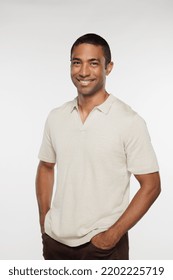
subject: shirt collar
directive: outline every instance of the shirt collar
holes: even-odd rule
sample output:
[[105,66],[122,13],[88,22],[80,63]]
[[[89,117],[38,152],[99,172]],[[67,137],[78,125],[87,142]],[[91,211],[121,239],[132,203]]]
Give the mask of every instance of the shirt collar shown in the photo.
[[[101,104],[95,107],[96,108],[102,112],[106,114],[108,113],[110,109],[112,104],[114,103],[115,99],[115,98],[111,93],[106,100]],[[77,97],[72,100],[70,112],[71,112],[75,109],[79,110],[78,109]]]
[[75,109],[77,109],[78,110],[77,97],[73,99],[71,105],[70,112],[71,112]]
[[111,93],[106,100],[101,104],[97,106],[96,107],[96,108],[106,114],[108,113],[111,107],[115,100],[115,98]]

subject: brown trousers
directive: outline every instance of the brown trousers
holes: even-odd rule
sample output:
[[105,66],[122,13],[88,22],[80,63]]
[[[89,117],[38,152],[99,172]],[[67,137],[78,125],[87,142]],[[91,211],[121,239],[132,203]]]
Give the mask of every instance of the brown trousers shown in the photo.
[[45,232],[42,236],[43,246],[43,256],[45,260],[128,260],[129,258],[128,234],[128,233],[125,234],[116,245],[116,246],[110,249],[101,249],[96,247],[90,242],[84,244],[76,247],[71,247],[63,244],[53,239],[48,235]]

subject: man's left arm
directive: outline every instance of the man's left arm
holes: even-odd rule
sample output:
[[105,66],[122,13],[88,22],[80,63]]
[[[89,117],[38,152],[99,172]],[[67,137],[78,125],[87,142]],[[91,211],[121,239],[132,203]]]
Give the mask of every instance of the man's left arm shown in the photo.
[[129,205],[125,211],[115,224],[114,224],[106,231],[100,233],[93,237],[91,241],[95,246],[104,249],[108,249],[114,247],[118,242],[122,236],[140,220],[154,202],[161,192],[161,188],[159,172],[154,172],[154,173],[138,175],[134,175],[140,184],[140,188],[131,201]]

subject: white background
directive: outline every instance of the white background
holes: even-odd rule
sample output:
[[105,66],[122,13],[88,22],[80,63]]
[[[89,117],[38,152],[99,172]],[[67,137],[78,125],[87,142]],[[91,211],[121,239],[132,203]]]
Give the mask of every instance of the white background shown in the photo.
[[[173,86],[173,1],[169,0],[68,0],[0,0],[0,259],[42,259],[42,247],[39,229],[37,205],[35,195],[35,177],[38,161],[37,156],[41,142],[43,129],[45,120],[50,110],[75,97],[76,91],[70,79],[69,70],[70,47],[78,37],[90,31],[101,35],[109,42],[115,66],[107,81],[107,90],[128,104],[146,120],[159,163],[162,182],[162,193],[145,217],[130,231],[130,258],[139,260],[146,259],[173,259],[173,244],[172,240],[173,232],[172,220],[173,208],[173,169],[172,165],[173,147],[172,123],[173,115],[172,102]],[[138,186],[136,181],[132,178],[131,187],[131,197],[136,191]]]

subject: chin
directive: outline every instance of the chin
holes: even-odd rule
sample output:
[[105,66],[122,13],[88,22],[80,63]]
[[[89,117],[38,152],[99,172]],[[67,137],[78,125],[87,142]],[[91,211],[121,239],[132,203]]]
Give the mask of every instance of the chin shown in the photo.
[[82,88],[78,89],[78,93],[84,96],[91,96],[96,94],[97,92],[98,91],[92,90],[90,88],[90,90],[86,88],[84,88],[80,89]]

